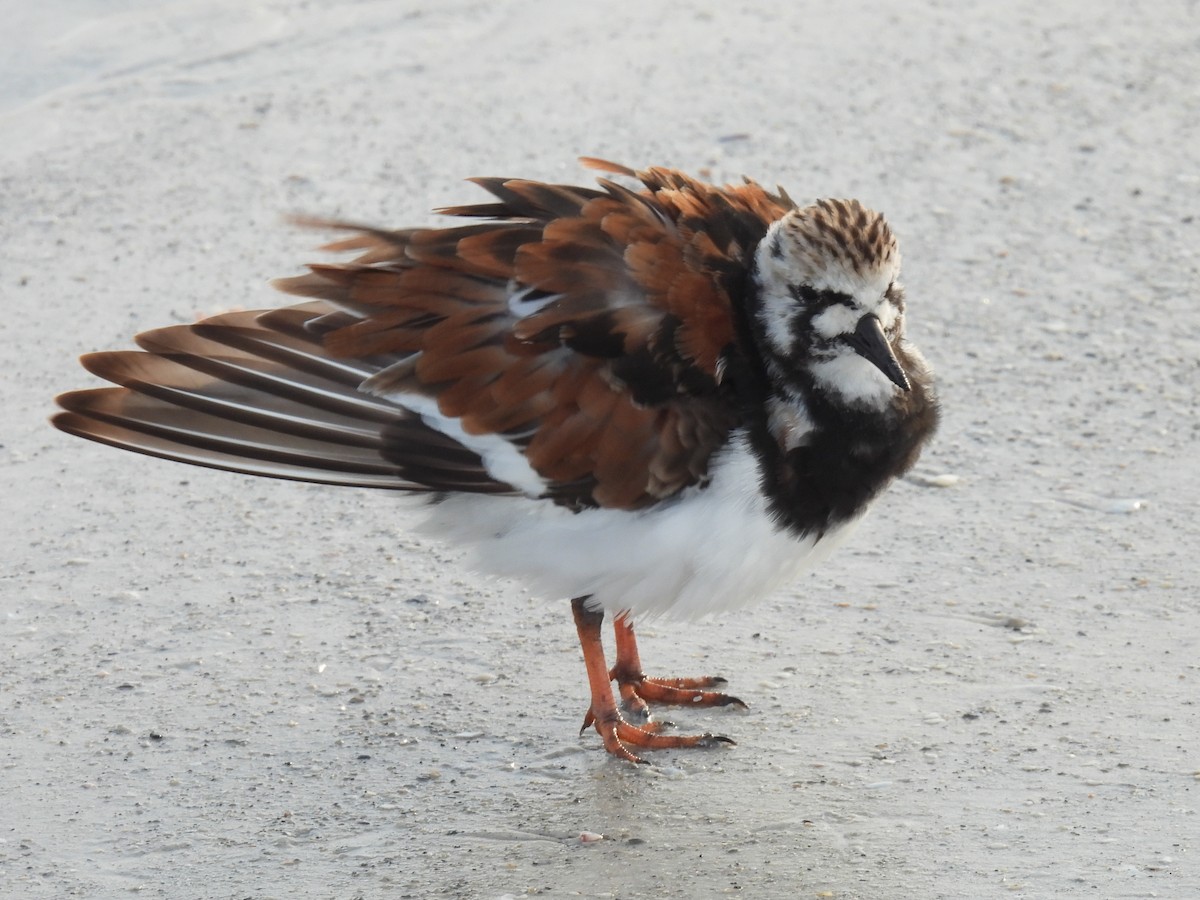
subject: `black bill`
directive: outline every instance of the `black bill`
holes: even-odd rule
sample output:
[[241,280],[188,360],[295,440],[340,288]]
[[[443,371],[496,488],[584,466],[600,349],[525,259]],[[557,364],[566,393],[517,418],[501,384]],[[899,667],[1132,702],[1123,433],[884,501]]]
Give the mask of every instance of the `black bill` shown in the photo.
[[857,353],[877,367],[882,372],[900,389],[908,392],[912,387],[887,340],[879,320],[874,314],[868,314],[860,319],[854,333],[846,336],[846,340]]

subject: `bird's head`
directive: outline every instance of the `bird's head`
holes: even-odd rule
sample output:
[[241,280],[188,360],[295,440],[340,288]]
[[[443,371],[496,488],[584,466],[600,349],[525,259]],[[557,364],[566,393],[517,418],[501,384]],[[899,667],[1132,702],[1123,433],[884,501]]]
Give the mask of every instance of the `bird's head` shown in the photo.
[[900,256],[895,238],[883,217],[853,200],[823,200],[811,206],[792,210],[772,225],[756,250],[755,272],[759,290],[755,312],[757,330],[774,377],[809,384],[837,405],[880,410],[891,405],[898,393],[911,390],[910,376],[902,362],[904,298],[899,282]]

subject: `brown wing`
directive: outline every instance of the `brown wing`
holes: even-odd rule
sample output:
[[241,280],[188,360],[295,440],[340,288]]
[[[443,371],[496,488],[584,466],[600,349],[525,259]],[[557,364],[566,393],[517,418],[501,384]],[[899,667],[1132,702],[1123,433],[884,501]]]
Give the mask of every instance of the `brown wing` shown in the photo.
[[351,264],[312,267],[310,274],[280,282],[283,290],[329,301],[360,318],[327,336],[326,348],[337,357],[394,356],[403,360],[364,385],[372,394],[403,403],[405,396],[434,397],[442,414],[457,419],[468,434],[496,434],[517,445],[560,502],[631,509],[654,503],[706,478],[710,458],[740,419],[730,391],[722,382],[722,357],[736,340],[731,294],[740,287],[755,247],[771,221],[785,213],[789,202],[752,184],[719,189],[663,168],[637,173],[607,164],[586,161],[641,180],[646,190],[636,193],[604,179],[599,190],[516,180],[476,179],[498,202],[442,210],[448,214],[486,220],[456,228],[394,232],[362,230],[331,249],[363,251]]
[[730,387],[722,381],[724,356],[736,341],[732,306],[759,238],[790,203],[752,184],[719,189],[663,168],[637,172],[589,160],[588,164],[642,180],[639,193],[602,179],[599,190],[503,179],[477,179],[496,202],[444,210],[477,221],[455,228],[394,231],[336,225],[352,234],[329,249],[360,252],[349,264],[312,266],[309,274],[280,282],[280,288],[315,301],[262,314],[236,313],[139,335],[142,352],[94,353],[83,360],[90,370],[122,387],[67,393],[54,423],[65,431],[132,450],[196,464],[285,478],[414,490],[531,493],[531,487],[499,472],[490,456],[497,444],[524,457],[538,479],[537,493],[571,506],[644,507],[705,479],[711,456],[740,420]]

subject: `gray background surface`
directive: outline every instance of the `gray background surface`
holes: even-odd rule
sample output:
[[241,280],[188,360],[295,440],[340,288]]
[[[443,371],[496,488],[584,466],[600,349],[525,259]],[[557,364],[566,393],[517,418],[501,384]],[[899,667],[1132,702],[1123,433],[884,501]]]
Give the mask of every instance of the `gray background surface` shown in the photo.
[[[1200,173],[1200,12],[1194,2],[841,3],[269,2],[8,2],[0,64],[0,359],[3,406],[0,469],[0,895],[15,897],[880,897],[1200,897],[1200,566],[1197,562]],[[576,738],[587,691],[568,609],[457,568],[453,552],[407,534],[413,516],[393,496],[257,480],[152,461],[69,438],[46,426],[53,393],[94,383],[73,361],[84,350],[127,347],[135,330],[278,302],[265,280],[297,271],[315,238],[281,223],[291,210],[402,226],[433,221],[431,207],[478,199],[469,174],[587,181],[575,155],[678,167],[725,182],[747,174],[801,198],[854,196],[887,213],[902,242],[912,333],[940,374],[945,426],[914,477],[897,485],[847,547],[814,574],[759,607],[712,622],[646,627],[642,654],[654,672],[724,672],[750,711],[680,711],[681,726],[726,731],[740,742],[726,751],[659,754],[639,769],[605,757],[594,734]]]

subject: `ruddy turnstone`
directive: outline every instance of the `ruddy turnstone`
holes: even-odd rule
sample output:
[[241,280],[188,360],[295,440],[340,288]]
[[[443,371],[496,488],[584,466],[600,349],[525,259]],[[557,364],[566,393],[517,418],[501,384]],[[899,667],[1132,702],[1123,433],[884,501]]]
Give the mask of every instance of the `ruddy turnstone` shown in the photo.
[[[724,736],[665,734],[649,717],[646,703],[741,704],[716,690],[723,678],[650,678],[643,673],[633,627],[639,615],[691,617],[744,605],[783,585],[837,544],[889,482],[911,467],[938,422],[929,368],[905,336],[898,244],[883,217],[853,200],[823,200],[803,207],[750,181],[720,188],[667,168],[633,169],[589,158],[587,166],[641,182],[637,190],[603,177],[595,189],[499,178],[474,179],[495,201],[441,210],[472,221],[454,228],[387,230],[341,223],[314,223],[349,233],[326,249],[359,253],[351,262],[317,265],[277,286],[309,301],[266,311],[236,312],[138,334],[139,351],[101,352],[82,357],[85,368],[121,387],[64,393],[54,424],[67,433],[154,456],[255,475],[425,494],[433,533],[467,547],[479,570],[523,579],[538,594],[571,601],[592,695],[584,726],[594,725],[609,753],[638,762],[637,750],[732,743]],[[609,670],[601,641],[604,613],[614,616],[616,661]]]

